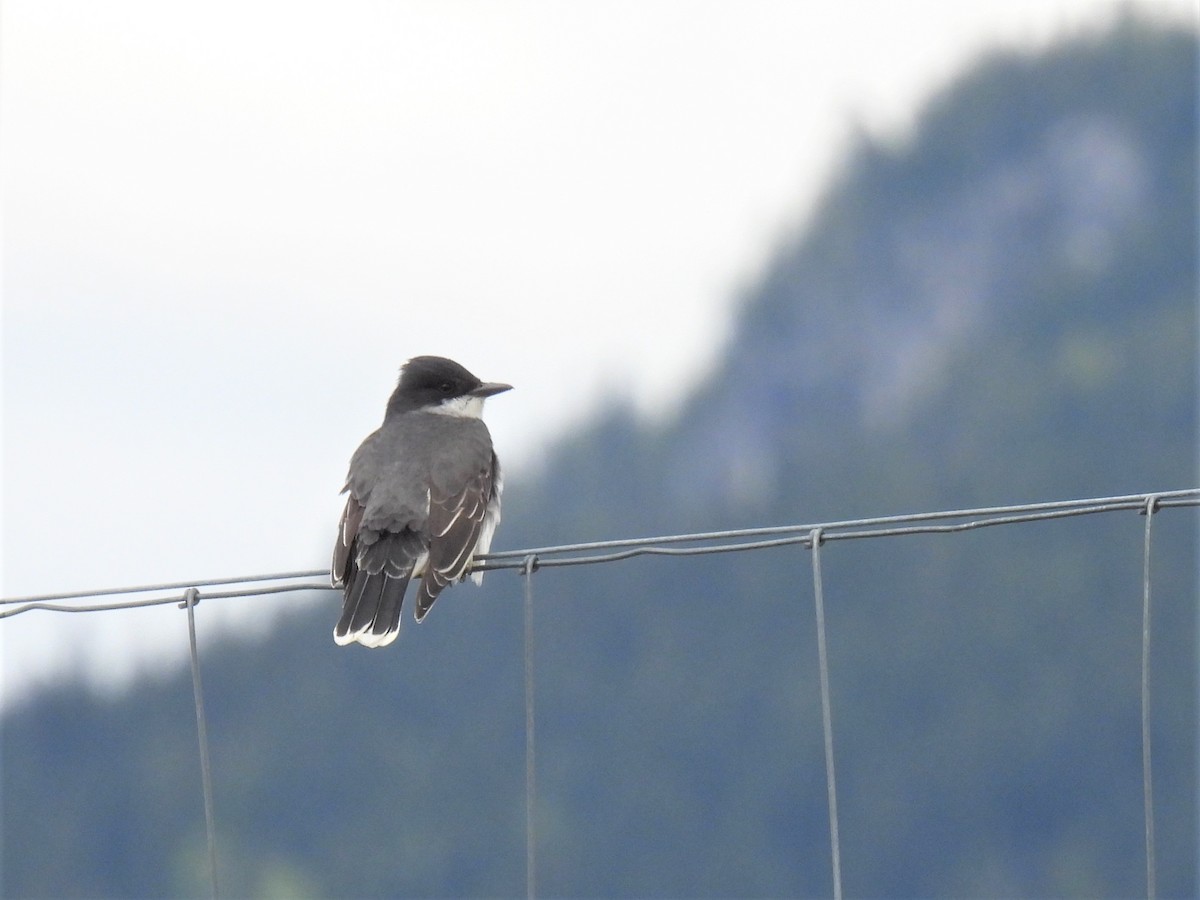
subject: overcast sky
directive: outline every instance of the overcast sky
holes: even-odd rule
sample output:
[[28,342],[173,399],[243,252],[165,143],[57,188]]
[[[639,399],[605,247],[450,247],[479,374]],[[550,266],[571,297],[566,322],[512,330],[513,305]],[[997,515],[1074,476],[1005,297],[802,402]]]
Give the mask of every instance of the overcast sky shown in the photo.
[[[171,2],[6,0],[0,8],[0,161],[3,189],[3,596],[327,566],[345,466],[356,444],[377,425],[401,362],[422,352],[453,356],[484,378],[517,385],[489,404],[488,418],[503,460],[520,471],[606,397],[630,398],[648,416],[669,409],[718,355],[739,296],[783,237],[800,227],[856,129],[899,140],[918,106],[986,47],[1030,47],[1108,20],[1116,7],[1100,0],[945,0],[941,2],[449,2]],[[0,621],[4,690],[13,697],[50,673],[74,669],[118,683],[140,664],[180,658],[186,645],[178,611],[70,615],[36,612]],[[202,609],[202,620],[262,628],[279,603],[215,601]],[[1195,22],[1194,0],[1133,4]]]

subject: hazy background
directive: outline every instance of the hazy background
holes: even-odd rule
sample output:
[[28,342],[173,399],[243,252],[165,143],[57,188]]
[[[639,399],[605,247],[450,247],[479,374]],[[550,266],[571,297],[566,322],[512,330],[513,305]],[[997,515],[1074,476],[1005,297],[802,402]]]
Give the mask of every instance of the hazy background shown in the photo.
[[[801,224],[857,131],[899,141],[918,104],[984,47],[1029,47],[1110,20],[1117,5],[1091,0],[941,2],[325,3],[4,2],[0,22],[3,208],[3,592],[5,596],[324,566],[347,457],[377,422],[401,361],[419,353],[445,354],[518,389],[489,405],[489,421],[510,472],[535,466],[548,440],[579,425],[604,397],[629,397],[646,416],[664,414],[711,365],[724,343],[737,298],[784,235]],[[4,696],[65,667],[123,681],[137,662],[178,655],[178,618],[165,611],[72,618],[35,613],[2,623]],[[260,629],[279,603],[214,604],[208,615]],[[1192,2],[1133,4],[1177,21],[1194,17]]]
[[[325,565],[346,457],[379,415],[402,359],[442,351],[517,387],[488,410],[510,474],[498,547],[1120,494],[1195,486],[1200,435],[1200,224],[1197,213],[1200,41],[1193,7],[913,6],[884,18],[871,6],[767,5],[214,7],[4,7],[5,594]],[[1126,511],[953,534],[828,543],[823,560],[844,879],[848,896],[1125,898],[1145,891],[1142,770],[1143,516]],[[793,548],[542,570],[535,577],[538,883],[544,896],[712,898],[830,895],[828,812],[808,553]],[[223,896],[257,897],[519,896],[525,889],[524,655],[521,578],[507,571],[454,590],[386,652],[332,644],[337,594],[204,601],[198,612]],[[0,722],[0,895],[28,897],[163,897],[207,894],[204,825],[184,615],[169,609],[73,617],[36,611],[0,622],[9,692]],[[1154,519],[1150,677],[1159,895],[1197,896],[1198,510],[1164,509]]]

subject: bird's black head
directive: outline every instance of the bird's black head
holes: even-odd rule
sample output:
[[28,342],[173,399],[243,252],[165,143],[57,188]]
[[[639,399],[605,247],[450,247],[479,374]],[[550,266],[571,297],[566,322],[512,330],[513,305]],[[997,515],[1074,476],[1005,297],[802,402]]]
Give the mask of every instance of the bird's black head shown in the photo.
[[464,367],[450,359],[433,356],[418,356],[409,360],[402,368],[400,380],[388,404],[388,413],[407,411],[420,408],[427,408],[465,416],[478,416],[485,398],[510,389],[511,385],[483,382]]

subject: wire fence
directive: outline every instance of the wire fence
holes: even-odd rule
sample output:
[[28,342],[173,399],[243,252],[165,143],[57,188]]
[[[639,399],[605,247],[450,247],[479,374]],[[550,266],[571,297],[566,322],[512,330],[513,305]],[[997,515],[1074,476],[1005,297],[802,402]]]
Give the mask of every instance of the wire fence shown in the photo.
[[[535,807],[536,789],[533,644],[534,632],[533,576],[539,569],[611,563],[643,556],[690,556],[749,551],[791,545],[801,546],[811,551],[830,835],[832,894],[842,900],[842,877],[832,722],[820,550],[823,544],[835,541],[956,533],[985,528],[1132,510],[1144,516],[1141,667],[1141,724],[1146,890],[1148,898],[1156,897],[1152,755],[1150,731],[1151,567],[1152,523],[1163,509],[1200,506],[1200,488],[1096,498],[929,512],[828,522],[597,541],[495,552],[476,558],[471,571],[515,570],[524,577],[524,627],[526,759],[526,893],[530,900],[536,895],[536,848]],[[0,599],[0,619],[35,611],[79,613],[177,604],[186,610],[207,838],[211,896],[219,896],[212,781],[194,612],[201,599],[252,597],[296,591],[331,590],[327,568],[289,572],[204,579]]]

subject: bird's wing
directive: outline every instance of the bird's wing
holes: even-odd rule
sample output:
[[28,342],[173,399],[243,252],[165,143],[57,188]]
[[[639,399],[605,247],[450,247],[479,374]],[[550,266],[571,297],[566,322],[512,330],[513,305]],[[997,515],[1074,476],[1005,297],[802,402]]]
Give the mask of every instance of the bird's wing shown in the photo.
[[354,545],[362,520],[365,508],[352,493],[348,498],[339,523],[338,532],[333,551],[331,571],[332,587],[343,587],[350,574],[350,566],[354,556]]
[[456,493],[442,493],[436,490],[431,490],[428,523],[430,541],[428,561],[422,574],[421,588],[417,595],[415,617],[418,622],[422,620],[443,588],[463,577],[477,545],[493,496],[495,464],[480,468]]

